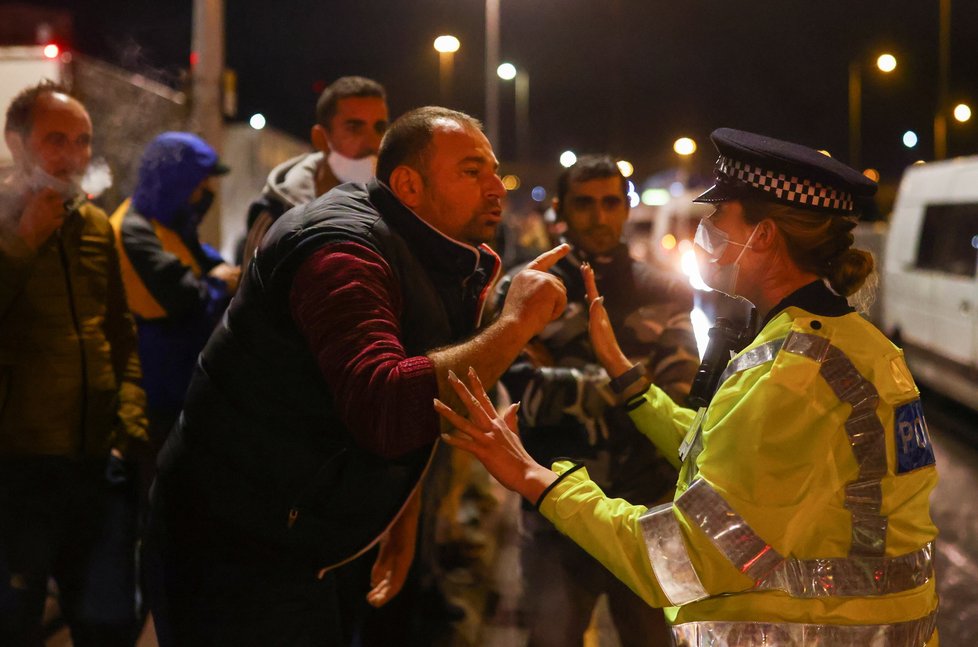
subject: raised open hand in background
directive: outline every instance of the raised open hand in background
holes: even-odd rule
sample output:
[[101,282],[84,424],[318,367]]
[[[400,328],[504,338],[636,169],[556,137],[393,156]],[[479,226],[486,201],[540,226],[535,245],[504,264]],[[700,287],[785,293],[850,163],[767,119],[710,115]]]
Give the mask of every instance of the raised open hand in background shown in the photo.
[[593,269],[588,263],[582,263],[581,268],[582,276],[585,284],[586,296],[589,307],[589,333],[594,351],[597,358],[609,375],[613,377],[623,374],[631,368],[632,364],[621,350],[612,327],[605,307],[596,285]]

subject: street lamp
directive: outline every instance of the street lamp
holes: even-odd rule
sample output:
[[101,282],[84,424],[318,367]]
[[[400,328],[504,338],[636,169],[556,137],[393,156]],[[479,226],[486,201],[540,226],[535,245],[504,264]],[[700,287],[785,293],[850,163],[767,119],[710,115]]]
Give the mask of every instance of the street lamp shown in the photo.
[[527,161],[529,154],[529,77],[525,70],[517,68],[512,63],[504,62],[497,67],[496,73],[499,78],[506,81],[514,80],[516,121],[517,158],[523,161]]
[[454,53],[460,49],[460,40],[453,35],[441,35],[436,38],[433,44],[434,48],[439,54],[439,78],[440,94],[442,103],[447,105],[451,100],[452,90],[453,68]]
[[[861,110],[862,88],[862,65],[860,60],[856,59],[850,63],[849,68],[849,162],[852,167],[859,167],[861,151]],[[891,54],[885,53],[876,58],[876,68],[885,73],[891,73],[897,66],[897,59]]]
[[677,154],[685,157],[693,154],[697,149],[697,145],[695,141],[688,137],[681,137],[674,142],[673,149]]
[[953,115],[957,121],[963,123],[969,121],[972,115],[972,109],[966,104],[960,103],[953,109]]
[[897,64],[896,58],[892,54],[884,53],[877,58],[877,68],[886,73],[892,72],[896,68]]

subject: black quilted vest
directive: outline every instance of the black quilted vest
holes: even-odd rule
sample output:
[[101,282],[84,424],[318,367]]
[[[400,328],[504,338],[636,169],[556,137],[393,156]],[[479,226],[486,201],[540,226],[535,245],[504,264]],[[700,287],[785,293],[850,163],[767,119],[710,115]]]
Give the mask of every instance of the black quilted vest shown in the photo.
[[300,205],[283,215],[269,230],[223,320],[201,354],[181,419],[162,454],[160,484],[165,490],[167,478],[182,480],[181,492],[198,492],[197,505],[225,526],[270,545],[283,547],[293,558],[327,567],[359,554],[387,527],[418,482],[431,453],[430,446],[390,461],[357,448],[339,416],[332,395],[289,313],[289,295],[294,275],[304,260],[326,244],[347,240],[373,249],[387,261],[402,293],[401,339],[410,357],[468,338],[477,326],[486,290],[497,269],[498,259],[490,251],[459,244],[426,225],[398,201],[387,188],[374,181],[367,185],[344,184],[307,205]]

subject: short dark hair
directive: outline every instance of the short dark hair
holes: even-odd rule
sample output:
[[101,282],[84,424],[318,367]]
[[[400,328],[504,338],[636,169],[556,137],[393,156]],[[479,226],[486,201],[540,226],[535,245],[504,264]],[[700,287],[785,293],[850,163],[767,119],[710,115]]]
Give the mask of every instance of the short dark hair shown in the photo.
[[328,86],[319,96],[316,106],[316,122],[325,128],[329,128],[330,122],[336,113],[339,100],[350,97],[376,97],[386,101],[386,93],[384,87],[378,82],[368,78],[357,76],[346,76],[338,79]]
[[616,161],[608,154],[591,154],[580,156],[573,165],[563,171],[558,178],[557,194],[558,214],[564,204],[564,200],[571,184],[597,179],[616,177],[621,179],[622,195],[627,198],[628,190],[628,181],[621,172]]
[[15,132],[24,137],[28,137],[33,127],[35,106],[40,97],[49,94],[61,93],[70,96],[69,91],[62,85],[48,79],[44,79],[35,85],[27,87],[17,94],[7,107],[4,132]]
[[446,108],[435,106],[427,106],[407,112],[392,123],[381,141],[377,162],[376,177],[382,182],[389,184],[390,176],[394,169],[401,165],[410,166],[424,175],[425,167],[425,155],[437,126],[437,122],[441,120],[453,121],[464,127],[482,131],[482,125],[479,120],[464,113]]

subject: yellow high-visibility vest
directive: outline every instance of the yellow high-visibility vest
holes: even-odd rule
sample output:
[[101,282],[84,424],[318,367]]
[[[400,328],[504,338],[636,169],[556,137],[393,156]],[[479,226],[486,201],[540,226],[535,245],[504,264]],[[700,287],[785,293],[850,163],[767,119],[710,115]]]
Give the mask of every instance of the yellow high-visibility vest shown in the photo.
[[[731,362],[710,405],[699,413],[677,405],[654,385],[630,414],[635,424],[668,456],[685,450],[675,502],[651,509],[606,497],[581,468],[565,476],[542,500],[539,511],[651,604],[664,607],[678,643],[696,645],[830,644],[839,647],[937,644],[936,613],[938,602],[933,564],[936,529],[929,515],[929,496],[938,478],[916,388],[899,349],[856,313],[835,317],[819,316],[791,306],[770,321],[754,341]],[[558,462],[554,471],[568,472],[572,465]]]
[[[122,222],[129,210],[131,202],[131,198],[124,201],[109,218],[115,233],[116,245],[119,252],[120,267],[130,312],[145,320],[165,318],[168,313],[152,294],[147,287],[130,260],[122,240]],[[201,277],[201,269],[193,255],[176,232],[164,226],[154,219],[148,219],[161,243],[164,250],[177,256],[183,264],[191,268],[196,277]]]

